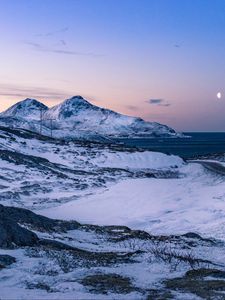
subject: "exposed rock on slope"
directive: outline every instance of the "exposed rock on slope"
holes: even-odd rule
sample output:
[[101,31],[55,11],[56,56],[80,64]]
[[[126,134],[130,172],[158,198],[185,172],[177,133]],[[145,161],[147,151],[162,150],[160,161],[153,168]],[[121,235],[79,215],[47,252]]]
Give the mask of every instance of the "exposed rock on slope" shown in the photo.
[[[222,264],[218,269],[218,263],[213,253],[220,253],[222,262],[224,254],[224,247],[216,240],[204,239],[198,235],[192,233],[184,235],[162,236],[152,235],[140,230],[133,230],[124,226],[99,226],[83,224],[73,221],[63,221],[51,219],[35,214],[28,210],[0,205],[0,215],[1,225],[8,230],[8,234],[5,238],[5,242],[0,244],[0,261],[0,286],[2,299],[15,298],[29,299],[33,298],[48,299],[74,299],[74,296],[83,299],[140,299],[183,299],[185,292],[193,300],[196,294],[203,299],[215,298],[222,299],[225,288],[225,273]],[[19,235],[15,235],[15,231],[19,232]]]

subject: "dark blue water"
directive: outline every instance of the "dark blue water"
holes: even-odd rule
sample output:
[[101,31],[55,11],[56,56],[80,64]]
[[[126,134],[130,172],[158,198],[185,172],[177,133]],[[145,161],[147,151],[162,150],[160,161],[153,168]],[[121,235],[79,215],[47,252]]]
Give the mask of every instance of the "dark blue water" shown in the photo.
[[201,132],[186,132],[183,134],[190,136],[190,138],[148,138],[120,139],[120,141],[129,146],[135,146],[141,148],[165,153],[178,155],[184,158],[191,158],[200,155],[212,154],[221,153],[225,153],[225,132],[217,132],[213,133]]

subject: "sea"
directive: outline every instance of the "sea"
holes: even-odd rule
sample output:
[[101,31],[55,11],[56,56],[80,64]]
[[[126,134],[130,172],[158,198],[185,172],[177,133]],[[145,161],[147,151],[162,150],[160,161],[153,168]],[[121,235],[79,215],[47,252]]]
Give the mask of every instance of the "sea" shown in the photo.
[[189,158],[193,158],[197,156],[215,154],[225,153],[225,132],[184,132],[184,135],[189,136],[184,138],[122,138],[117,140],[128,146],[151,150],[151,151],[155,151],[162,152],[167,154],[171,154],[178,155],[185,159]]

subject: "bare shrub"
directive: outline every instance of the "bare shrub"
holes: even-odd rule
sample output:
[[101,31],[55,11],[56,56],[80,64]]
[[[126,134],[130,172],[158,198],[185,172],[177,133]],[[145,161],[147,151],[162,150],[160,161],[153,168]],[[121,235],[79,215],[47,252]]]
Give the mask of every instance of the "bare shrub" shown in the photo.
[[132,239],[128,239],[123,241],[119,243],[119,248],[128,250],[129,251],[142,251],[146,252],[147,251],[152,247],[152,243],[149,241],[143,241],[139,239],[135,239],[136,238]]
[[187,263],[193,270],[197,267],[199,267],[200,263],[209,263],[205,261],[197,258],[196,258],[193,252],[192,251],[177,249],[174,248],[170,245],[161,245],[163,244],[153,247],[149,250],[150,253],[155,256],[155,258],[160,260],[171,265],[172,270],[176,270],[178,265],[183,262],[183,263]]

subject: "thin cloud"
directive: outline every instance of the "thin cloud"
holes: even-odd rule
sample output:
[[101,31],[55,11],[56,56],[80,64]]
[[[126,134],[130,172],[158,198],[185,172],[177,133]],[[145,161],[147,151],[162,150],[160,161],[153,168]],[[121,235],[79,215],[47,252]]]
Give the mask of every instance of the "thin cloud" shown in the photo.
[[57,34],[67,32],[69,29],[69,27],[65,27],[63,28],[62,28],[58,30],[48,32],[44,33],[35,34],[36,37],[46,37],[53,36]]
[[176,44],[175,42],[173,46],[176,48],[181,48],[182,47],[184,43],[182,42],[177,42]]
[[66,46],[67,44],[65,40],[61,39],[60,42],[63,46]]
[[169,102],[164,99],[156,98],[154,99],[150,99],[146,101],[147,103],[151,105],[162,106],[167,107],[171,105]]
[[[31,41],[24,41],[23,43],[33,48],[33,50],[41,52],[53,53],[58,54],[64,55],[79,56],[84,56],[99,57],[103,56],[102,54],[98,54],[91,52],[82,52],[70,50],[61,49],[52,47],[46,47],[39,43],[38,43]],[[64,42],[65,44],[65,41]]]
[[0,96],[27,98],[34,98],[55,100],[62,100],[69,96],[66,92],[55,89],[46,88],[38,87],[27,87],[19,86],[11,84],[0,84]]
[[163,102],[165,100],[161,99],[151,99],[146,102],[149,102],[151,104],[159,104]]
[[43,47],[38,43],[30,41],[23,41],[24,44],[31,46],[34,48],[39,49],[41,49]]
[[127,105],[124,107],[132,111],[137,111],[139,108],[136,106],[131,105]]
[[[67,46],[67,42],[62,34],[60,37],[56,37],[58,41],[57,40],[57,44],[54,36],[59,34],[64,33],[69,30],[69,27],[65,27],[58,30],[52,31],[45,33],[41,33],[34,35],[37,39],[25,41],[22,41],[22,43],[28,46],[34,50],[40,52],[52,53],[61,55],[80,56],[100,57],[104,55],[91,52],[77,51],[72,49],[68,49]],[[49,37],[48,45],[45,44],[46,39],[42,39],[42,37]]]

